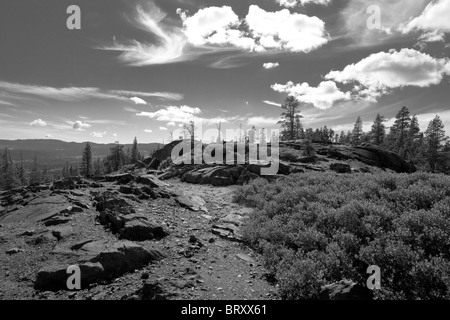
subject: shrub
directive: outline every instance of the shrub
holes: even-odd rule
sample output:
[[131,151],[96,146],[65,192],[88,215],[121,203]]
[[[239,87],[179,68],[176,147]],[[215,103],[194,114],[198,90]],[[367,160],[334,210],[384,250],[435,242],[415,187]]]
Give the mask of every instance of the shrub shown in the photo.
[[322,285],[348,279],[364,284],[368,276],[365,271],[369,265],[379,265],[382,275],[382,289],[376,292],[376,299],[449,299],[450,293],[450,177],[423,173],[409,175],[384,173],[379,175],[362,174],[356,175],[342,175],[318,173],[292,175],[272,182],[260,178],[236,189],[234,201],[256,208],[244,227],[244,239],[263,253],[266,266],[279,282],[281,296],[286,299],[316,299]]

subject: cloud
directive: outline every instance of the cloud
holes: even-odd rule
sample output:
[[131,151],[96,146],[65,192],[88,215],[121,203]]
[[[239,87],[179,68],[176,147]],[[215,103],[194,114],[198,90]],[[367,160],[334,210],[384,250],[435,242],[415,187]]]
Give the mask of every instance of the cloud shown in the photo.
[[316,17],[311,17],[297,13],[291,13],[286,9],[275,12],[268,12],[255,5],[251,5],[247,16],[245,20],[248,27],[258,45],[255,49],[257,51],[264,51],[273,49],[307,53],[322,46],[327,43],[329,38],[325,31],[325,22]]
[[[367,0],[353,0],[347,2],[346,7],[339,12],[341,29],[336,31],[336,38],[340,34],[359,46],[371,46],[387,42],[391,42],[402,36],[400,32],[396,32],[401,25],[409,21],[410,18],[419,15],[423,10],[430,0],[398,0],[394,1],[390,0],[371,0],[369,4]],[[369,6],[376,6],[380,8],[381,12],[381,30],[372,30],[367,27],[367,23],[372,14],[367,12]]]
[[307,4],[313,4],[326,5],[330,4],[332,0],[276,0],[277,3],[281,6],[288,8],[292,8],[299,5],[303,6]]
[[164,131],[168,131],[168,128],[161,126],[160,125],[159,130]]
[[140,98],[136,97],[133,97],[129,99],[134,102],[136,104],[146,105],[147,103],[146,101]]
[[421,14],[417,17],[411,20],[406,26],[402,27],[403,33],[408,33],[414,30],[422,31],[425,33],[421,36],[420,40],[427,42],[444,41],[444,34],[450,32],[450,1],[446,0],[431,1]]
[[331,108],[337,101],[344,100],[351,100],[351,95],[349,92],[345,93],[341,91],[333,81],[326,81],[322,82],[316,87],[312,87],[307,83],[305,82],[301,84],[295,84],[290,81],[284,85],[278,84],[271,85],[271,88],[275,91],[283,93],[286,93],[291,96],[295,96],[300,102],[308,103],[313,105],[317,108],[323,110]]
[[173,100],[178,101],[183,99],[184,95],[179,93],[167,92],[148,92],[136,91],[116,90],[112,90],[111,94],[119,96],[123,96],[132,97],[134,96],[148,98],[153,97],[157,97],[168,100]]
[[73,125],[73,129],[77,130],[78,131],[85,131],[83,130],[91,127],[91,125],[90,124],[84,123],[80,121],[75,121]]
[[141,112],[137,114],[137,116],[148,117],[160,121],[182,123],[187,123],[190,121],[196,121],[200,119],[196,116],[201,113],[201,109],[187,106],[182,106],[178,107],[174,106],[170,106],[164,109],[161,109],[155,112]]
[[264,127],[276,126],[277,124],[280,120],[280,118],[275,118],[259,116],[257,117],[251,117],[247,119],[247,123],[249,126]]
[[149,129],[145,129],[144,132],[147,133],[152,133],[153,131]]
[[148,2],[144,5],[137,5],[132,21],[135,27],[148,33],[157,39],[153,42],[142,42],[134,39],[130,41],[123,43],[116,41],[110,46],[101,46],[98,48],[104,50],[121,51],[119,58],[120,60],[132,66],[139,66],[165,64],[183,61],[190,59],[190,55],[185,52],[186,38],[181,28],[167,25],[164,21],[167,15],[152,2]]
[[0,81],[0,88],[8,92],[25,94],[39,96],[44,98],[48,98],[61,101],[69,101],[82,100],[88,97],[97,96],[103,97],[98,88],[78,87],[56,88],[52,87],[35,85],[27,85]]
[[167,126],[176,126],[176,123],[172,121],[170,122],[169,123],[168,121]]
[[108,131],[99,132],[95,131],[91,133],[92,136],[96,138],[103,138],[105,134],[106,136],[107,132]]
[[279,103],[274,102],[266,100],[264,101],[263,102],[263,103],[274,106],[280,107],[283,106]]
[[209,7],[201,9],[192,16],[181,10],[177,11],[183,21],[183,30],[189,42],[197,46],[232,47],[246,51],[255,52],[276,51],[309,52],[327,43],[329,38],[325,31],[325,23],[317,17],[311,17],[297,13],[292,13],[286,9],[275,12],[268,12],[256,5],[250,5],[248,14],[244,19],[240,19],[230,6],[216,7]]
[[273,63],[269,62],[270,63],[264,63],[263,66],[264,69],[271,69],[279,67],[281,65],[277,62]]
[[132,97],[157,97],[168,100],[181,100],[185,97],[182,94],[169,92],[144,92],[120,90],[104,90],[99,88],[89,87],[63,87],[59,88],[39,85],[35,85],[12,83],[0,81],[0,89],[10,93],[16,93],[36,96],[47,99],[51,99],[59,101],[69,102],[74,101],[81,101],[92,98],[101,99],[113,99],[123,101],[128,101]]
[[343,71],[332,71],[324,78],[346,84],[351,83],[355,84],[355,91],[361,97],[373,101],[378,97],[388,93],[393,89],[411,86],[423,88],[439,84],[443,79],[445,74],[450,75],[449,59],[436,59],[427,54],[411,49],[403,49],[400,51],[392,50],[388,52],[381,52],[373,54],[357,63],[346,66]]
[[15,105],[9,102],[2,100],[0,100],[0,104],[3,105],[15,106]]
[[45,127],[47,126],[47,122],[41,119],[38,119],[33,121],[29,124],[32,126],[37,127]]

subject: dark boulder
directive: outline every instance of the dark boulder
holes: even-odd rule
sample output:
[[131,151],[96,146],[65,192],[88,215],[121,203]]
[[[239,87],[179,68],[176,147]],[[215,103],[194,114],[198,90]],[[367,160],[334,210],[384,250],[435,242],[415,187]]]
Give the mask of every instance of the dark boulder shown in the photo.
[[352,172],[352,170],[350,165],[346,163],[333,163],[330,165],[330,169],[338,173],[343,173],[341,174],[350,173]]
[[320,300],[373,300],[373,292],[366,287],[358,284],[354,282],[346,280],[342,280],[342,281],[329,285],[323,287],[319,297]]

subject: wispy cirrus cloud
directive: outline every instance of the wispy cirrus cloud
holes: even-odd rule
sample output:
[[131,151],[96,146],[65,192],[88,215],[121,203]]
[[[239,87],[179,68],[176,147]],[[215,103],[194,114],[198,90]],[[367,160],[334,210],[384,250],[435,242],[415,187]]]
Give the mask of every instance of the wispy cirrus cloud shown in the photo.
[[272,101],[266,100],[262,102],[265,103],[265,104],[279,107],[283,106],[279,103],[278,103]]
[[149,40],[145,41],[131,40],[122,42],[114,40],[112,45],[99,46],[98,49],[122,52],[119,57],[120,60],[130,65],[135,66],[154,65],[172,63],[188,60],[193,58],[185,48],[187,40],[181,28],[164,24],[164,18],[168,15],[152,2],[138,5],[132,18],[130,19],[132,24],[137,28],[145,31],[158,39],[153,42]]
[[147,98],[156,97],[161,98],[167,100],[171,100],[178,101],[184,99],[184,95],[179,93],[167,92],[146,92],[138,91],[118,90],[112,90],[111,93],[112,94],[120,96],[125,96],[130,97],[128,96],[141,97]]
[[[110,99],[124,101],[129,101],[131,96],[140,99],[153,97],[168,100],[182,100],[185,96],[179,93],[167,92],[149,92],[120,90],[108,90],[92,87],[63,87],[59,88],[55,87],[38,85],[23,84],[0,81],[0,90],[10,93],[25,95],[24,98],[29,95],[45,99],[49,99],[66,102],[77,101],[81,101],[94,98],[95,99]],[[21,97],[15,96],[16,100]]]

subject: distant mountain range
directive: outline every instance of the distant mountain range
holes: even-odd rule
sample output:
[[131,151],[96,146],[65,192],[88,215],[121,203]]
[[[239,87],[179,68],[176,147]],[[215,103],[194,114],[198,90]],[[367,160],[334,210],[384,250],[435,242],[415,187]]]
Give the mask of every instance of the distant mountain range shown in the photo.
[[[22,153],[24,162],[32,162],[36,154],[39,164],[45,164],[51,167],[62,165],[67,162],[72,163],[81,161],[82,151],[86,143],[66,142],[58,140],[52,140],[46,139],[44,140],[0,140],[0,154],[7,147],[10,151],[12,159],[16,161],[20,160],[20,154]],[[109,153],[114,144],[99,144],[90,142],[94,159],[95,158],[102,157],[106,157]],[[164,144],[156,143],[150,143],[148,144],[138,144],[138,150],[146,156],[150,155],[155,150],[161,148]],[[128,148],[132,149],[132,144],[124,144],[124,151],[126,152]]]

